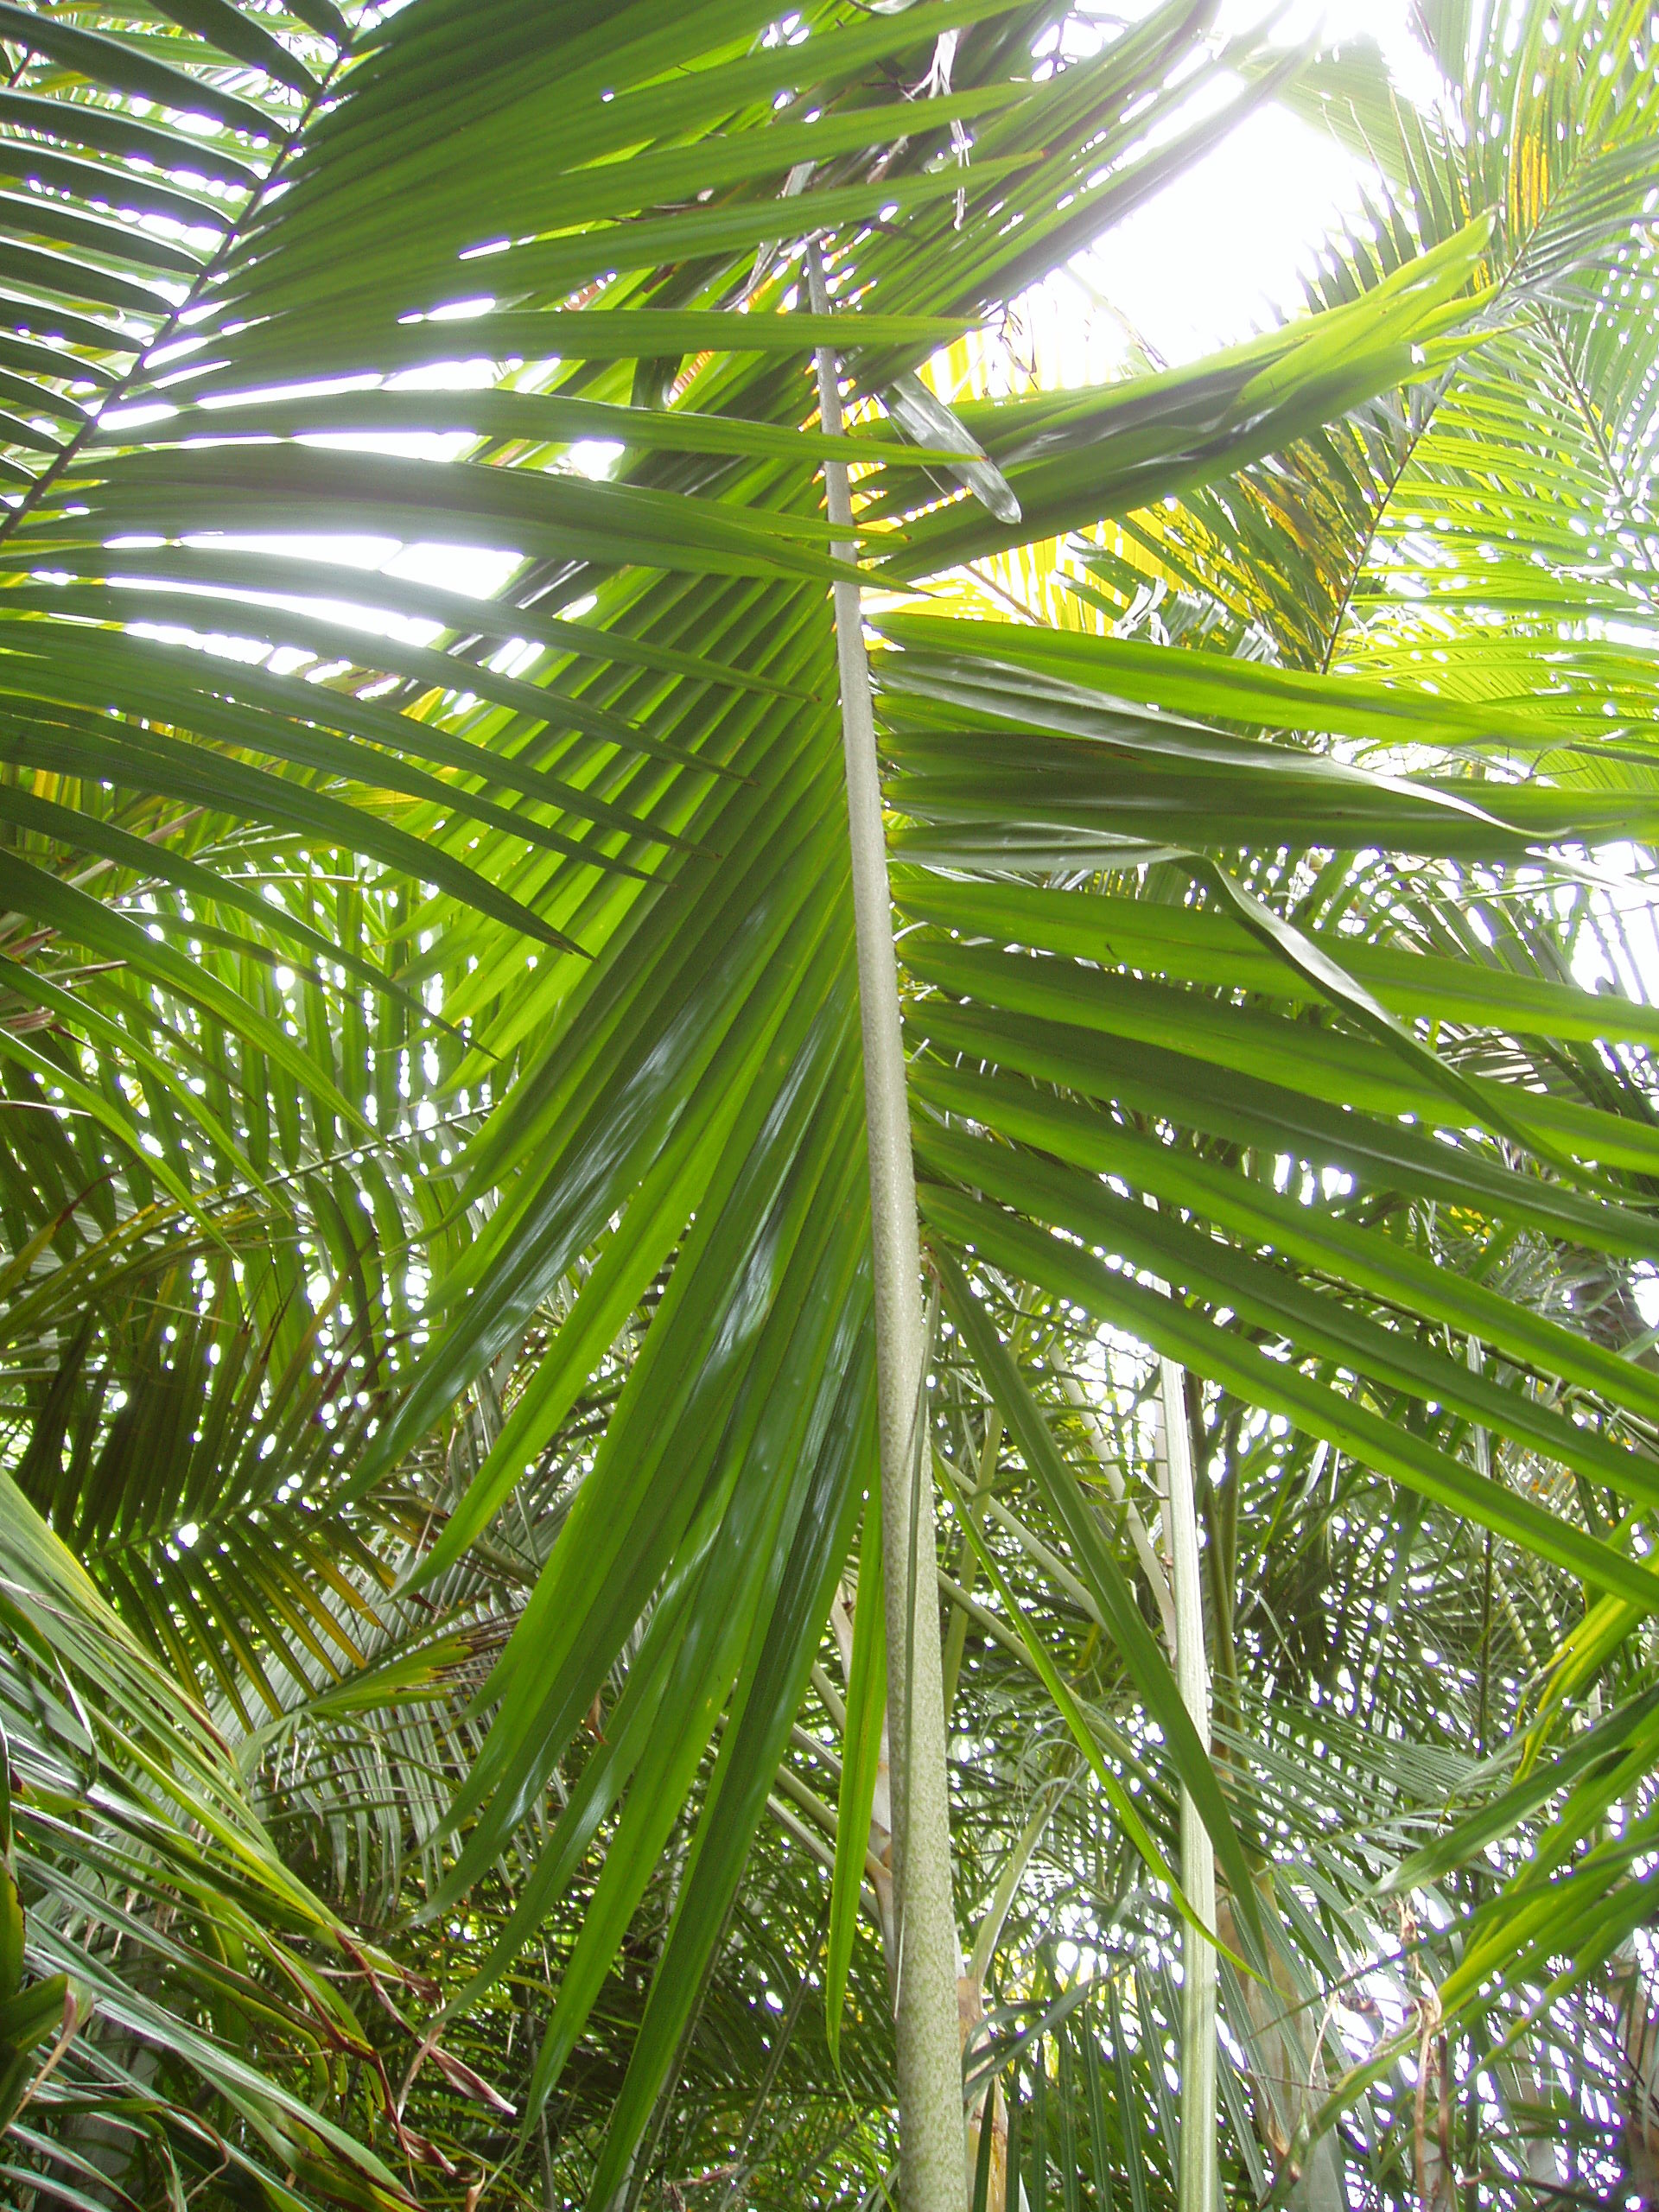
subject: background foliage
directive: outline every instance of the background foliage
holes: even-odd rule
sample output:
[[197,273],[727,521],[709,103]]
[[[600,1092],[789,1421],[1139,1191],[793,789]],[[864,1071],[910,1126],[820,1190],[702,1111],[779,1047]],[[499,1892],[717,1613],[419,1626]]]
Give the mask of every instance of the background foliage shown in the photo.
[[[1596,2196],[1650,2184],[1647,1920],[1657,1378],[1637,1294],[1659,1242],[1650,1004],[1656,29],[1645,7],[1421,10],[1445,85],[1432,110],[1402,97],[1374,54],[1223,41],[1203,6],[0,6],[0,2083],[6,2186],[21,2203],[872,2203],[890,2186],[869,1238],[815,347],[833,342],[853,419],[934,1325],[929,1428],[944,1514],[957,1897],[1031,2207],[1173,2203],[1180,2010],[1173,1978],[1179,1789],[1215,1840],[1223,1931],[1248,1971],[1223,1973],[1223,2188],[1336,2206]],[[1270,98],[1294,103],[1376,163],[1375,204],[1356,235],[1330,241],[1306,314],[1194,367],[1060,389],[1020,365],[1021,293]],[[1205,1759],[1173,1689],[1152,1352],[1180,1362],[1204,1533],[1217,1755]],[[835,315],[804,304],[804,253],[819,238]]]

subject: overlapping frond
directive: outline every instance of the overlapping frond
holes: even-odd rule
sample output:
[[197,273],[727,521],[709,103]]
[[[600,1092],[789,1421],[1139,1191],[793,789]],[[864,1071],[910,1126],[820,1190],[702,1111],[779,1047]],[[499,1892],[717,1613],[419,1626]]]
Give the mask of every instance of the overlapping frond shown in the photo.
[[[707,1993],[753,1839],[771,1812],[856,1898],[867,1805],[834,1807],[800,1715],[836,1721],[818,1663],[872,1472],[874,1359],[858,1021],[828,588],[836,573],[807,366],[830,343],[861,405],[861,559],[883,594],[878,658],[918,1155],[950,1328],[940,1373],[993,1402],[1011,1441],[977,1440],[995,1551],[963,1505],[953,1605],[1031,1682],[1103,1844],[1102,1895],[1166,1872],[1180,1786],[1202,1803],[1243,1942],[1338,1969],[1262,1879],[1287,1824],[1236,1700],[1238,1780],[1212,1770],[1173,1684],[1127,1520],[1101,1519],[1088,1430],[1021,1336],[1033,1319],[1178,1357],[1241,1423],[1545,1579],[1554,1641],[1630,1634],[1659,1586],[1635,1541],[1659,1402],[1649,1370],[1519,1283],[1656,1248],[1650,1008],[1574,980],[1596,848],[1644,843],[1651,395],[1642,313],[1651,73],[1636,14],[1471,60],[1461,130],[1405,116],[1353,67],[1314,86],[1394,132],[1376,245],[1333,269],[1318,314],[1192,371],[950,410],[910,379],[940,346],[992,321],[1294,71],[1272,57],[1242,92],[1206,10],[1158,7],[1039,53],[1062,9],[931,0],[896,13],[415,1],[383,16],[0,9],[0,1313],[20,1491],[104,1588],[129,1669],[172,1668],[230,1821],[270,1832],[381,1938],[400,1915],[440,1955],[465,2099],[510,2062],[522,2131],[490,2139],[607,2202],[687,2050],[723,2109]],[[898,612],[900,594],[963,563],[1119,521],[1208,651]],[[230,2069],[213,2006],[344,1940],[327,1910],[272,1937],[226,1997],[197,1958],[167,2022],[121,1982],[111,1922],[100,2001],[124,2034],[167,2042],[144,2139],[181,2158],[194,2083],[235,2116],[237,2159],[285,2155],[303,2038],[286,2012],[268,2047],[283,2118]],[[1144,1959],[1129,2031],[1062,2033],[1057,2062],[1088,2112],[1096,2171],[1134,2184],[1136,2113],[1166,2132],[1160,2053],[1173,2011]],[[334,2056],[378,2066],[368,2030],[327,2044],[310,2139],[260,2188],[398,2187],[339,2130],[373,2122]],[[1314,1602],[1273,1549],[1284,1459],[1264,1445],[1250,1478],[1268,1527],[1222,1613],[1310,1650]],[[1136,586],[1092,539],[1094,612],[1127,613]],[[1005,1992],[1014,2028],[1061,2000],[1050,1962]],[[830,317],[806,313],[802,255],[828,241]],[[148,1837],[143,1893],[181,1876]]]

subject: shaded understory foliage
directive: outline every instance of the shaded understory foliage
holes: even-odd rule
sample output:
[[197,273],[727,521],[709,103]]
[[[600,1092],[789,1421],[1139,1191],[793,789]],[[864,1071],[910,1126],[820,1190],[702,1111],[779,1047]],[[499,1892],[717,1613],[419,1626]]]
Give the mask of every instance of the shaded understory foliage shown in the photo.
[[[1288,55],[1180,0],[1117,16],[1027,0],[769,7],[414,0],[401,7],[0,6],[0,1316],[7,1439],[0,1499],[0,2091],[8,2196],[39,2207],[879,2202],[893,2169],[868,1212],[823,463],[853,461],[899,945],[932,1332],[927,1452],[939,1497],[958,1926],[1010,2132],[987,2185],[1044,2206],[1173,2205],[1182,2065],[1173,1885],[1183,1789],[1210,1829],[1222,1889],[1222,2185],[1230,2202],[1551,2202],[1651,2183],[1645,1951],[1659,1707],[1649,1619],[1659,1379],[1637,1296],[1659,1249],[1653,975],[1656,24],[1625,0],[1419,11],[1444,96],[1411,105],[1370,50]],[[1374,206],[1320,260],[1306,315],[1211,360],[1066,389],[1021,352],[1020,298],[1268,99],[1313,116],[1374,165]],[[1180,1363],[1198,1490],[1216,1744],[1205,1756],[1172,1671],[1154,1353]],[[822,436],[808,371],[836,347],[852,429]],[[834,315],[809,313],[803,256],[821,240]]]

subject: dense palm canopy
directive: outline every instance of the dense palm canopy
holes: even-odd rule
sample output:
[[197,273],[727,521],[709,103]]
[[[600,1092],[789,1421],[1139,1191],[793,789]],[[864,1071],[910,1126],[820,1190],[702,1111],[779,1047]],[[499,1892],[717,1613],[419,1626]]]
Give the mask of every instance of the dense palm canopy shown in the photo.
[[[1413,106],[1368,48],[1319,56],[1218,37],[1202,3],[1108,15],[1033,0],[771,6],[410,0],[403,6],[0,5],[0,1189],[6,1438],[0,1518],[0,2097],[8,2197],[43,2206],[879,2202],[895,2160],[870,1238],[859,1027],[824,472],[850,462],[873,664],[924,1241],[957,1903],[975,2101],[996,2074],[1008,2138],[982,2131],[988,2199],[1160,2209],[1177,2200],[1182,1793],[1211,1838],[1219,1885],[1223,2192],[1440,2205],[1650,2184],[1644,1948],[1659,1724],[1651,1628],[1659,1379],[1636,1295],[1659,1249],[1653,963],[1656,26],[1625,2],[1419,10],[1444,96]],[[1371,219],[1326,248],[1304,315],[1210,361],[1061,390],[1009,344],[1020,299],[1266,99],[1294,104],[1375,164]],[[1172,1409],[1198,1471],[1214,1753],[1178,1689],[1167,1571]],[[833,345],[851,427],[825,436],[810,371]]]

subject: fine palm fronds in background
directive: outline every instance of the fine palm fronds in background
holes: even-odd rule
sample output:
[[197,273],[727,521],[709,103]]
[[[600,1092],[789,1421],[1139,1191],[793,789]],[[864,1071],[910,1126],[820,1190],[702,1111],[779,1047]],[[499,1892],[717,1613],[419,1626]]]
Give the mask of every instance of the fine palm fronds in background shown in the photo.
[[[875,1524],[874,1341],[826,460],[851,456],[868,598],[932,1326],[956,1878],[977,2095],[999,2070],[1008,2145],[987,2129],[987,2198],[1173,2202],[1185,2060],[1173,1885],[1184,1790],[1214,1848],[1222,1895],[1222,2180],[1241,2202],[1278,2182],[1327,2207],[1455,2188],[1599,2189],[1645,2089],[1641,1877],[1654,1695],[1644,1516],[1654,1497],[1659,1383],[1634,1302],[1658,1249],[1647,862],[1652,720],[1652,26],[1640,10],[1434,11],[1436,112],[1419,112],[1371,56],[1282,54],[1166,4],[1129,21],[1006,0],[804,9],[13,7],[0,97],[0,1325],[7,1349],[8,2189],[42,2203],[854,2202],[880,2192],[895,2157]],[[963,394],[938,365],[993,354],[1020,294],[1277,98],[1318,116],[1376,163],[1375,218],[1323,263],[1308,314],[1192,368]],[[1158,1470],[1173,1464],[1149,1351],[1179,1364],[1203,1532],[1214,1757],[1176,1692]],[[809,369],[833,345],[853,428],[822,435]],[[807,302],[808,241],[818,240],[832,313]]]

